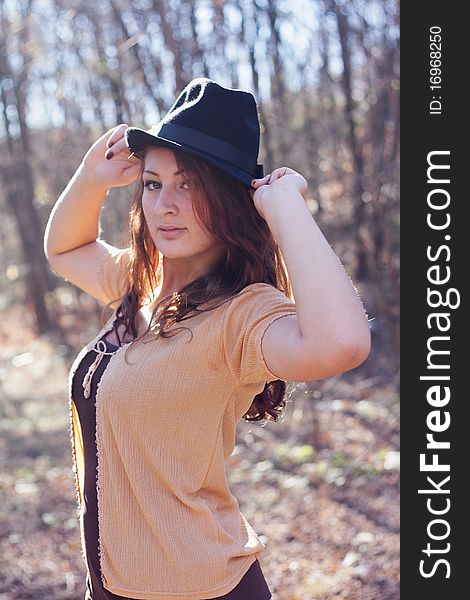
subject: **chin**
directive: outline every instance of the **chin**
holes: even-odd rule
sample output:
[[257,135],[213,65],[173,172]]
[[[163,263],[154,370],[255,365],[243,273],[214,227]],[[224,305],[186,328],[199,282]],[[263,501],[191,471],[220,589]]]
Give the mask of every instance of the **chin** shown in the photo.
[[159,247],[157,247],[160,254],[164,257],[168,259],[180,259],[189,258],[195,255],[190,252],[185,251],[184,249],[180,249],[172,248],[165,247],[165,244],[163,244]]

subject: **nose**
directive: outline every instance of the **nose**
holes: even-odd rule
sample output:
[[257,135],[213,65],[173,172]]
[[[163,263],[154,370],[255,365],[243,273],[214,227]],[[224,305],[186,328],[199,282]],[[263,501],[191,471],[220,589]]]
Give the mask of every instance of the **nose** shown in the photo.
[[162,188],[156,196],[154,203],[153,208],[154,213],[158,215],[173,214],[177,213],[178,209],[175,195],[171,191],[168,187],[163,186]]

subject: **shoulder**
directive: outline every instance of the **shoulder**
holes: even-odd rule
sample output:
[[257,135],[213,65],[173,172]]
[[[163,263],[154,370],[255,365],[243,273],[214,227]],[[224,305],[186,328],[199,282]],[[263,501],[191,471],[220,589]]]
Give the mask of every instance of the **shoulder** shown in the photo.
[[263,319],[279,312],[294,314],[296,309],[294,301],[283,292],[275,287],[266,283],[259,282],[248,285],[228,300],[224,313],[225,317],[224,325],[226,329],[242,327],[250,322],[252,323]]
[[217,297],[204,303],[204,308],[212,308],[219,309],[221,314],[228,312],[232,312],[243,307],[249,307],[254,308],[255,305],[261,307],[267,302],[280,302],[295,306],[294,301],[282,291],[278,289],[270,284],[262,282],[256,282],[245,287],[237,293],[230,295],[221,297]]
[[108,274],[108,272],[118,269],[125,273],[129,273],[132,261],[132,252],[130,247],[121,249],[117,248],[109,247],[111,249],[101,257],[97,264],[97,270],[99,274]]
[[233,376],[239,383],[244,384],[265,381],[269,381],[280,378],[273,373],[265,361],[263,354],[262,344],[263,338],[268,328],[282,317],[296,317],[296,308],[294,302],[280,290],[269,284],[263,283],[255,283],[246,287],[233,297],[225,312],[223,326],[223,341],[225,357]]
[[231,298],[230,306],[232,306],[232,309],[245,305],[250,305],[262,307],[266,303],[279,302],[294,305],[294,301],[282,291],[270,284],[262,282],[257,282],[247,286]]
[[290,301],[293,304],[293,300],[288,297],[285,293],[272,285],[264,282],[256,282],[245,287],[233,297],[233,300],[243,298],[244,302],[250,299],[277,298]]
[[[96,277],[98,285],[101,290],[101,295],[106,302],[116,300],[129,290],[132,283],[131,279],[132,253],[130,248],[119,249],[110,247],[110,251],[104,254],[98,262],[96,266]],[[112,306],[117,306],[119,302],[114,302]]]

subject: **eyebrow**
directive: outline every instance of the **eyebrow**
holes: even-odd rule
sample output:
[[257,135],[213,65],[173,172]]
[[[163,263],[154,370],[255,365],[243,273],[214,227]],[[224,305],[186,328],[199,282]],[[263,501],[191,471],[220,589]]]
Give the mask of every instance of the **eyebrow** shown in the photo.
[[[144,170],[143,173],[149,173],[155,176],[160,177],[160,175],[156,172],[149,170]],[[179,175],[185,172],[183,171],[185,170],[179,170],[173,174],[175,175],[173,176]]]

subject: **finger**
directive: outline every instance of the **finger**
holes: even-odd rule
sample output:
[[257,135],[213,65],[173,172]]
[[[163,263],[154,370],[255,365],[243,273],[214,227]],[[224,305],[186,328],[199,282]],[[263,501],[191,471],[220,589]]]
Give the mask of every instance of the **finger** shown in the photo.
[[252,183],[252,186],[257,188],[264,184],[266,184],[268,180],[270,175],[266,175],[262,178],[258,179],[254,179]]
[[290,170],[286,167],[282,167],[278,169],[277,168],[276,178],[278,179],[288,174]]
[[281,169],[279,168],[277,168],[272,171],[269,177],[269,181],[268,182],[269,184],[273,182],[277,179],[278,179]]
[[114,157],[118,157],[121,160],[130,158],[132,155],[132,158],[136,159],[129,149],[123,136],[122,136],[116,140],[111,149],[108,148],[105,154],[105,157],[108,158],[111,153]]
[[269,179],[268,184],[272,184],[274,181],[278,179],[279,173],[278,175],[278,170],[274,170],[271,174]]
[[269,182],[271,183],[278,179],[290,174],[295,174],[295,172],[287,167],[282,167],[277,169],[273,172],[273,176],[271,181]]
[[107,141],[107,147],[110,148],[120,139],[123,138],[125,130],[128,128],[128,124],[120,124],[113,129],[112,132]]

